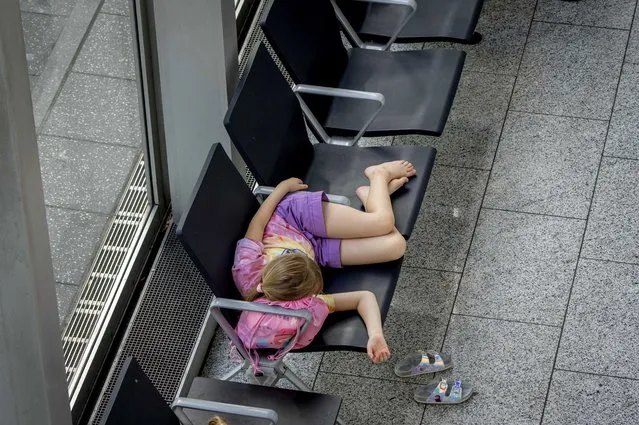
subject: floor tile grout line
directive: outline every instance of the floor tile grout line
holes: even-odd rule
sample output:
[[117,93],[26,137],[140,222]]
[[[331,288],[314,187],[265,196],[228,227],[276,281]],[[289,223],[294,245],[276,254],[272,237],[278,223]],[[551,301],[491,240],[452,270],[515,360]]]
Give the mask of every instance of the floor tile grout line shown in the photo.
[[20,13],[27,13],[45,16],[51,17],[62,18],[68,18],[69,14],[65,14],[51,13],[36,11],[25,10],[21,10]]
[[515,323],[523,324],[527,325],[540,326],[558,329],[561,325],[554,325],[539,323],[525,321],[521,320],[509,319],[495,317],[475,315],[471,314],[465,314],[452,312],[451,315],[465,317],[481,319],[497,321]]
[[[134,78],[130,78],[117,76],[107,75],[100,74],[76,70],[72,67],[70,70],[70,73],[80,74],[88,76],[101,77],[132,82],[136,82],[138,81]],[[75,68],[75,64],[74,62],[74,66]]]
[[539,112],[525,111],[526,110],[509,109],[508,112],[521,113],[534,115],[538,115],[554,117],[568,118],[575,119],[595,121],[605,122],[609,122],[611,118],[607,119],[600,118],[584,117],[576,116],[560,114],[556,114]]
[[[603,162],[606,145],[611,125],[609,120],[605,136],[598,167],[593,186],[592,193],[590,199],[588,211],[576,262],[572,280],[567,299],[562,323],[553,362],[552,368],[544,402],[541,417],[539,424],[542,425],[545,414],[551,387],[560,347],[565,327],[565,322],[567,317],[571,299],[580,263],[589,221],[590,215],[592,211],[598,180]],[[621,62],[622,64],[619,71],[617,84],[613,100],[613,104],[611,112],[611,120],[619,89],[623,67],[629,44],[630,38],[630,32],[628,32],[624,54]],[[635,8],[631,22],[631,29],[634,23],[634,19],[637,9],[637,2]]]
[[639,266],[639,261],[638,263],[634,263],[621,261],[604,259],[590,257],[582,256],[581,259],[585,260],[594,261],[605,262],[624,265],[635,266]]
[[128,148],[136,151],[141,151],[142,149],[141,147],[137,147],[125,144],[121,144],[112,142],[107,142],[87,139],[62,135],[54,134],[46,132],[40,132],[39,136],[60,138],[66,140],[78,142],[93,143],[101,145],[109,146],[113,147]]
[[490,207],[483,206],[482,209],[486,210],[490,210],[508,212],[519,214],[523,214],[540,216],[556,218],[585,221],[586,219],[584,218],[565,216],[553,214],[524,211],[520,211],[516,210],[502,208]]
[[322,366],[326,352],[322,352],[322,356],[321,356],[319,364],[316,372],[314,378],[313,376],[313,381],[311,387],[309,388],[314,391],[318,376],[321,371]]
[[461,276],[453,299],[451,313],[444,333],[440,350],[443,350],[448,334],[449,327],[453,317],[453,313],[457,298],[461,289],[465,270],[472,245],[478,225],[490,180],[494,167],[495,161],[508,116],[508,112],[510,108],[523,60],[531,31],[535,12],[540,0],[536,0],[528,26],[526,38],[522,50],[517,69],[517,75],[514,80],[503,120],[497,141],[491,164],[491,170],[489,171],[481,201],[466,254],[462,268]]
[[601,373],[591,372],[587,372],[574,370],[562,368],[555,368],[555,370],[573,373],[583,374],[595,376],[607,377],[617,379],[621,379],[626,380],[635,381],[639,382],[639,378],[627,377],[607,374]]
[[55,283],[61,285],[73,287],[78,288],[81,286],[79,284],[75,284],[71,283],[58,281],[56,279]]
[[402,268],[405,267],[409,268],[413,268],[421,270],[425,270],[442,273],[450,273],[460,275],[460,279],[461,277],[461,271],[455,271],[443,269],[424,267],[407,264],[403,264]]
[[612,30],[623,31],[631,31],[632,25],[632,21],[630,29],[617,27],[609,27],[596,25],[586,24],[581,24],[565,22],[557,22],[535,19],[532,21],[536,22],[548,24],[562,25],[578,27],[592,28]]
[[459,169],[474,170],[472,171],[488,172],[491,170],[489,169],[485,169],[474,167],[464,166],[452,164],[446,164],[442,163],[440,164],[436,164],[436,166],[441,167],[445,167]]
[[47,203],[45,203],[45,206],[49,208],[53,208],[63,210],[64,210],[87,213],[89,214],[98,215],[102,217],[109,218],[113,215],[111,214],[102,212],[98,212],[89,210],[85,210],[81,209],[55,205]]
[[638,161],[639,161],[639,158],[634,158],[618,156],[610,155],[602,155],[606,158],[623,160]]
[[384,382],[397,384],[416,385],[425,385],[419,382],[402,380],[400,378],[396,379],[380,377],[374,377],[359,375],[352,373],[337,372],[322,370],[323,371],[318,371],[318,375],[320,372],[324,374],[343,376],[348,377],[353,377],[358,378],[375,380]]

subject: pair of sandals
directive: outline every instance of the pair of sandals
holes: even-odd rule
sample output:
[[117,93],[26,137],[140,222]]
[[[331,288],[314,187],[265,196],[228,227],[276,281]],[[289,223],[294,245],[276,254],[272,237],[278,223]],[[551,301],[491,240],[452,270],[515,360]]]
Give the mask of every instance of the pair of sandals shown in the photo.
[[[440,381],[434,381],[427,385],[422,385],[417,388],[414,394],[414,400],[420,403],[444,405],[453,404],[458,404],[466,401],[472,396],[473,392],[472,386],[468,382],[464,382],[460,379],[456,379],[452,385],[443,377]],[[410,377],[425,374],[441,372],[452,367],[452,362],[450,356],[445,354],[432,351],[416,351],[399,360],[395,367],[395,374],[400,377]]]

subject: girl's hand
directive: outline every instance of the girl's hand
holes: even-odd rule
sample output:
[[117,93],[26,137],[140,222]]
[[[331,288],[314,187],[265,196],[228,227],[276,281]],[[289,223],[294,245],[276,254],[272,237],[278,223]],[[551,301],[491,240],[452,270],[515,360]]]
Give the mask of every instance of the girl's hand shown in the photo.
[[295,192],[301,190],[307,189],[308,185],[304,184],[301,179],[295,178],[290,178],[283,181],[278,184],[278,187],[280,187],[288,192]]
[[368,341],[367,348],[367,353],[369,358],[374,364],[378,364],[383,362],[387,360],[391,357],[390,351],[384,337],[383,333],[380,331],[370,336]]

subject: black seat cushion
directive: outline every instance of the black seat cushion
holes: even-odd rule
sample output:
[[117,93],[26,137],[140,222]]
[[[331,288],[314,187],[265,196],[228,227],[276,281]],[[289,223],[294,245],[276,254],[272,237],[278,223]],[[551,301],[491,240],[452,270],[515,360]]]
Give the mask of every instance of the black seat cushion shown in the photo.
[[395,224],[398,230],[406,237],[410,236],[419,212],[434,162],[436,151],[433,147],[406,146],[356,148],[322,144],[315,144],[314,149],[314,159],[304,179],[309,186],[309,190],[323,190],[328,193],[346,196],[350,199],[353,207],[362,209],[362,204],[354,193],[357,187],[369,184],[363,172],[366,167],[383,162],[401,159],[405,159],[413,163],[417,171],[417,175],[409,180],[407,184],[393,195],[392,202],[395,215]]
[[[348,64],[339,84],[340,88],[370,91],[382,93],[385,98],[385,105],[366,131],[366,135],[425,134],[439,136],[443,130],[453,102],[466,55],[465,52],[449,49],[436,49],[413,51],[393,52],[362,49],[351,49]],[[358,102],[356,105],[352,99],[334,98],[325,123],[326,128],[339,131],[358,131],[375,106],[372,102]]]
[[[402,30],[397,40],[405,42],[450,40],[448,41],[468,42],[472,39],[482,8],[484,0],[417,0],[417,10]],[[392,36],[397,28],[397,24],[405,16],[406,8],[389,5],[370,4],[351,0],[340,0],[338,4],[356,31],[362,35],[374,39]]]
[[[194,380],[187,397],[271,409],[278,413],[278,425],[334,425],[342,400],[336,396],[240,383],[198,377]],[[223,415],[228,423],[233,425],[264,424],[266,421],[260,421],[228,415]],[[194,424],[205,424],[210,417],[211,413],[190,411],[188,415],[192,420]]]

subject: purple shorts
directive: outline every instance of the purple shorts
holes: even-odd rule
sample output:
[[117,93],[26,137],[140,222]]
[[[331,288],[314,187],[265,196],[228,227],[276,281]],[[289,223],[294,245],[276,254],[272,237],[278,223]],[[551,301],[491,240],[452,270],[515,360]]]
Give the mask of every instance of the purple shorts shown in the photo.
[[303,233],[313,246],[317,263],[322,266],[337,268],[341,268],[340,248],[341,240],[328,238],[326,234],[326,230],[322,207],[322,201],[328,202],[327,195],[323,192],[297,192],[289,194],[282,199],[276,208],[275,212],[289,224]]

